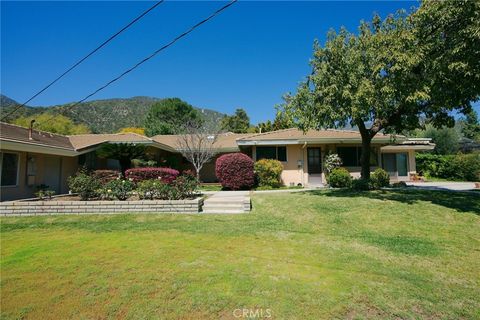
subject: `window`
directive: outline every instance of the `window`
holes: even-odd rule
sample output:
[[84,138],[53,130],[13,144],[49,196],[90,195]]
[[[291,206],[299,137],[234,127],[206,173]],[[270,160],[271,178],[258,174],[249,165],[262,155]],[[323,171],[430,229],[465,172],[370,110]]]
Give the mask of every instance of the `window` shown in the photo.
[[337,152],[339,156],[342,160],[344,166],[350,167],[359,166],[360,161],[359,160],[358,147],[337,147]]
[[[337,152],[343,163],[343,166],[350,167],[357,167],[362,165],[360,161],[362,149],[361,147],[337,147]],[[377,150],[375,147],[371,147],[370,164],[372,166],[378,166],[378,157]]]
[[1,186],[16,186],[18,181],[18,168],[19,170],[18,161],[18,154],[12,153],[0,153],[1,169]]
[[284,146],[269,146],[267,147],[257,147],[256,150],[256,158],[257,160],[266,159],[275,159],[284,162],[288,161],[287,160],[287,154],[286,147]]

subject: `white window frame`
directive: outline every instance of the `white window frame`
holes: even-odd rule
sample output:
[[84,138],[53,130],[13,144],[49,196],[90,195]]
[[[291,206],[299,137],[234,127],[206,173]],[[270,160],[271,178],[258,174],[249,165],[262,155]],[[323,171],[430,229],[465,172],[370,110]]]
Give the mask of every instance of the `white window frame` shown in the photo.
[[0,184],[1,184],[1,180],[3,167],[3,155],[7,153],[9,154],[13,154],[17,155],[17,159],[16,180],[14,185],[1,185],[1,186],[2,188],[17,187],[19,186],[19,182],[20,166],[20,154],[17,152],[6,152],[2,151],[1,153],[0,151]]

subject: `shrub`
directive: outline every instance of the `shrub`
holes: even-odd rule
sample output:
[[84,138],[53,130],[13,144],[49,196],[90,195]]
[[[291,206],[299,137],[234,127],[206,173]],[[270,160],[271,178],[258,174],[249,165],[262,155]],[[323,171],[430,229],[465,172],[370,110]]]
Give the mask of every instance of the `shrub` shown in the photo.
[[372,189],[379,189],[383,187],[388,187],[390,183],[390,176],[384,169],[378,168],[371,174],[370,180]]
[[338,168],[342,165],[342,161],[338,154],[334,153],[329,153],[325,158],[325,170],[327,174],[327,175],[331,173],[334,170],[332,169]]
[[372,188],[372,184],[370,180],[368,179],[364,179],[360,178],[352,181],[352,189],[362,191],[371,190]]
[[431,177],[436,177],[453,180],[474,181],[478,181],[480,178],[480,153],[476,152],[477,153],[466,154],[446,155],[424,154],[417,154],[416,156],[417,170],[420,174]]
[[406,182],[402,181],[398,181],[400,182],[396,182],[392,184],[392,187],[397,188],[403,188],[407,187],[407,186]]
[[257,178],[258,184],[261,187],[268,187],[277,188],[281,186],[281,174],[283,170],[283,166],[280,161],[271,159],[263,159],[256,162],[254,166],[254,170]]
[[254,164],[252,159],[246,155],[241,153],[231,153],[220,156],[216,161],[215,171],[216,175],[223,187],[234,190],[245,189],[251,188],[254,184]]
[[185,173],[177,177],[178,178],[171,184],[167,184],[162,182],[157,179],[147,180],[139,182],[137,188],[137,192],[140,199],[151,199],[172,200],[176,200],[188,198],[194,195],[199,183],[195,176],[189,173]]
[[140,181],[137,185],[136,191],[140,199],[148,199],[150,200],[155,199],[159,199],[158,193],[159,185],[163,183],[157,179],[153,180],[148,180]]
[[346,188],[351,187],[352,183],[352,178],[349,172],[344,168],[336,168],[332,170],[332,171],[327,177],[327,181],[330,186],[334,188]]
[[199,182],[196,176],[193,172],[189,171],[185,171],[179,176],[177,178],[173,183],[173,187],[176,189],[177,195],[180,199],[188,198],[193,196],[198,188]]
[[131,180],[136,183],[141,181],[155,179],[159,179],[163,182],[167,184],[171,183],[176,179],[179,174],[179,171],[169,168],[157,167],[159,168],[150,167],[148,168],[137,168],[129,169],[125,171],[125,177]]
[[130,195],[134,188],[134,184],[130,181],[121,179],[118,178],[109,182],[105,184],[101,191],[102,195],[102,198],[109,200],[117,199],[122,201],[128,199]]
[[474,153],[470,154],[456,154],[449,166],[450,171],[448,172],[450,177],[455,180],[472,181],[480,181],[480,153]]
[[99,180],[94,177],[90,175],[84,170],[79,170],[74,176],[70,176],[67,181],[70,190],[75,193],[78,193],[81,199],[82,200],[86,200],[98,197],[99,193],[98,192],[101,186]]
[[56,191],[52,190],[41,189],[36,192],[35,191],[35,196],[41,200],[47,199],[51,199],[55,194],[55,192]]
[[105,184],[113,180],[114,180],[118,179],[121,175],[120,171],[114,170],[94,170],[91,174],[93,177],[100,181],[100,183]]

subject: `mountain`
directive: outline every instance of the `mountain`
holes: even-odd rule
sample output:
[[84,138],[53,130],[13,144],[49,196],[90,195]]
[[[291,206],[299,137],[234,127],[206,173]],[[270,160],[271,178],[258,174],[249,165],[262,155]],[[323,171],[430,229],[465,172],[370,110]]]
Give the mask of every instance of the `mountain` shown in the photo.
[[[130,98],[120,98],[97,100],[82,103],[71,108],[68,107],[73,104],[68,104],[40,107],[31,107],[27,106],[23,107],[6,121],[10,121],[21,116],[28,116],[38,114],[44,112],[50,112],[56,114],[61,114],[70,118],[77,124],[84,123],[95,133],[113,133],[124,127],[142,127],[146,116],[151,106],[155,103],[162,100],[161,98],[147,97],[134,97]],[[215,126],[219,124],[221,119],[225,114],[209,109],[196,108],[203,115],[206,122]],[[0,110],[2,115],[6,114],[19,103],[14,100],[1,94],[0,99]]]

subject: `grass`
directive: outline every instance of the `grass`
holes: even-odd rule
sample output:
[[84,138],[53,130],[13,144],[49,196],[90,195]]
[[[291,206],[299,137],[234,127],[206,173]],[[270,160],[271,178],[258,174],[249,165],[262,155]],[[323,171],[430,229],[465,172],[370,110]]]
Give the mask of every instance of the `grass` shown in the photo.
[[242,215],[131,215],[55,216],[1,219],[1,295],[2,319],[37,319],[50,318],[105,319],[114,318],[137,319],[233,319],[234,309],[271,310],[274,319],[439,319],[472,319],[480,317],[480,199],[478,194],[412,190],[397,190],[373,192],[356,192],[335,190],[283,194],[263,194],[253,195],[253,213]]

